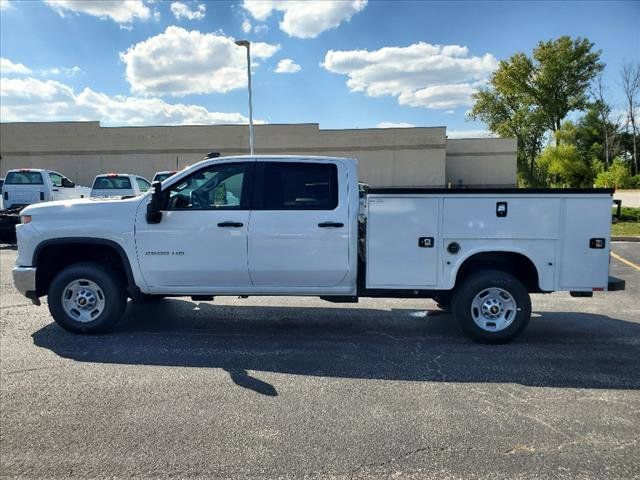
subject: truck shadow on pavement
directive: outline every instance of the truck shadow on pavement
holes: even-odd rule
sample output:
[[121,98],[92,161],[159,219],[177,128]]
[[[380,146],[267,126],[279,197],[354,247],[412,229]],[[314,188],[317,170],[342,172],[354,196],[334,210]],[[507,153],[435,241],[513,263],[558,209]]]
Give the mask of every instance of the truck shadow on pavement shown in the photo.
[[156,304],[140,305],[130,304],[123,321],[112,333],[92,336],[74,335],[52,323],[31,334],[35,345],[52,351],[62,357],[79,361],[117,364],[217,368],[225,369],[237,385],[264,395],[277,396],[276,387],[255,377],[260,371],[300,375],[387,380],[496,383],[515,383],[529,386],[618,389],[640,389],[640,324],[587,313],[543,312],[533,318],[526,332],[511,345],[477,345],[462,336],[450,315],[409,309],[384,310],[349,308],[231,306],[167,299]]

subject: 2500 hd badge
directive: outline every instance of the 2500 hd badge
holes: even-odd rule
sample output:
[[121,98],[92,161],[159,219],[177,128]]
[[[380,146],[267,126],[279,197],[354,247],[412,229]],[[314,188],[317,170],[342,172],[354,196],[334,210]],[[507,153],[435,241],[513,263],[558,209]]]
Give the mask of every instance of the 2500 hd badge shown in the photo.
[[147,251],[146,250],[145,255],[169,256],[183,256],[185,252],[181,251]]

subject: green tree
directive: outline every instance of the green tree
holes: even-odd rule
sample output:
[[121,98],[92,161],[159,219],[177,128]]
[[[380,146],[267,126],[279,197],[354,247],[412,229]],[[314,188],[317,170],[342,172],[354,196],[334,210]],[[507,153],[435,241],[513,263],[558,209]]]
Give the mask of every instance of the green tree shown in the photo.
[[527,80],[526,87],[532,96],[534,104],[540,108],[547,128],[555,132],[561,128],[561,123],[568,113],[572,111],[585,109],[589,103],[588,90],[592,81],[604,68],[604,64],[600,62],[600,51],[593,51],[594,44],[587,39],[579,38],[574,39],[564,36],[554,41],[540,42],[533,52],[534,64],[534,75]]
[[562,144],[555,146],[548,146],[541,154],[538,160],[541,169],[547,173],[550,179],[551,185],[555,187],[587,187],[592,185],[593,176],[593,172],[589,165],[585,164],[576,146],[569,144]]
[[492,74],[488,86],[479,90],[474,96],[474,104],[470,112],[470,118],[483,120],[491,131],[501,136],[515,136],[518,141],[518,163],[520,176],[529,184],[544,184],[546,180],[535,163],[542,146],[545,135],[548,131],[557,132],[561,127],[562,121],[570,111],[584,109],[588,102],[587,92],[590,83],[605,66],[599,61],[601,52],[592,50],[594,45],[588,40],[580,38],[573,39],[565,36],[555,40],[539,43],[530,57],[521,52],[500,63],[496,71]]
[[628,163],[618,157],[613,160],[611,167],[607,171],[603,171],[596,176],[595,185],[599,187],[628,188],[632,187],[635,179],[631,176]]

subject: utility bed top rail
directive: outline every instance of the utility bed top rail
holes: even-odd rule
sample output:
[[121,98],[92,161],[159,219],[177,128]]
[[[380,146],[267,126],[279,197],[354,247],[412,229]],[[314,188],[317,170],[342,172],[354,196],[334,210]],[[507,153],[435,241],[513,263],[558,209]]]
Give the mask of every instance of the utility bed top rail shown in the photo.
[[498,194],[613,194],[616,190],[612,188],[509,188],[462,188],[458,187],[454,188],[432,187],[370,187],[365,191],[369,194],[436,194],[440,195],[453,194],[489,194],[493,195]]

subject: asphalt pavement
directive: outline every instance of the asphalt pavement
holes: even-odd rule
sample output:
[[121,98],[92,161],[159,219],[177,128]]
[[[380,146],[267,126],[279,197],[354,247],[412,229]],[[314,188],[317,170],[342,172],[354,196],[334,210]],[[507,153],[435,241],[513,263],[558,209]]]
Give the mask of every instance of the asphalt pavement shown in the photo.
[[611,273],[627,280],[626,292],[596,293],[593,298],[573,298],[565,293],[533,296],[534,317],[527,331],[515,343],[501,346],[476,345],[462,336],[451,318],[428,300],[363,299],[359,304],[330,304],[314,298],[218,298],[213,302],[193,302],[188,299],[169,299],[150,305],[129,305],[124,321],[110,334],[95,336],[71,335],[52,323],[46,304],[37,308],[13,289],[9,273],[17,252],[9,246],[0,247],[0,477],[5,478],[440,478],[536,479],[541,478],[640,478],[640,266],[640,243],[614,243],[614,252],[629,263],[612,259]]

